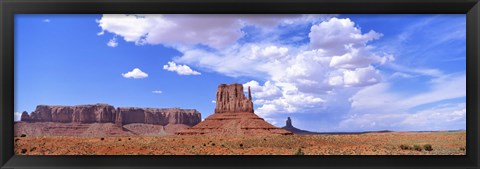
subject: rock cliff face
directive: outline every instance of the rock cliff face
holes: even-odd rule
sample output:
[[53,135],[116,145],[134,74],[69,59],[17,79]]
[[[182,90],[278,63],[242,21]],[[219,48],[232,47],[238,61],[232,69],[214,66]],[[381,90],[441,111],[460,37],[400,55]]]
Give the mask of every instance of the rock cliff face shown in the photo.
[[31,120],[29,114],[28,116],[28,112],[24,111],[21,116],[21,121],[30,122]]
[[293,133],[274,126],[264,120],[255,114],[254,112],[250,89],[248,89],[248,100],[243,93],[243,86],[240,84],[230,84],[232,85],[220,84],[216,96],[216,104],[215,113],[209,116],[203,121],[192,127],[175,133],[178,135],[200,135],[205,134],[222,135],[226,135],[230,136],[235,135],[259,135],[272,134],[289,135]]
[[239,112],[247,112],[254,113],[252,100],[250,92],[250,87],[248,90],[248,94],[249,98],[247,99],[244,94],[243,91],[243,86],[240,84],[232,84],[230,85],[222,84],[218,86],[218,89],[216,95],[216,104],[215,113],[223,113],[228,112],[232,113]]
[[135,123],[156,124],[160,125],[175,124],[184,124],[190,126],[195,125],[201,121],[201,115],[197,110],[191,109],[167,108],[144,108],[126,107],[116,108],[110,105],[104,104],[97,104],[93,105],[63,106],[53,106],[41,105],[37,106],[36,110],[29,115],[27,112],[22,113],[21,121],[30,122],[42,122],[81,123],[114,123],[120,126]]

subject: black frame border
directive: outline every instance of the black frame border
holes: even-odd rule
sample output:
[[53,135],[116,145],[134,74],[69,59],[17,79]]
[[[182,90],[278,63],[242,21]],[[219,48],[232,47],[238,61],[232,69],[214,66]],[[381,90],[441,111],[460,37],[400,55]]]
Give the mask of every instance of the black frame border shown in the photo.
[[[106,0],[2,0],[0,4],[1,23],[0,32],[1,41],[0,50],[1,54],[0,61],[0,111],[0,165],[2,169],[21,168],[184,168],[312,168],[441,168],[447,169],[460,168],[474,169],[480,167],[479,146],[480,127],[479,102],[480,90],[478,90],[480,67],[480,32],[480,4],[478,0],[242,0]],[[164,13],[219,14],[268,14],[313,13],[332,14],[336,13],[349,14],[466,14],[467,24],[467,151],[466,156],[300,156],[134,156],[19,156],[13,154],[13,115],[14,97],[14,14],[36,14],[65,14]]]

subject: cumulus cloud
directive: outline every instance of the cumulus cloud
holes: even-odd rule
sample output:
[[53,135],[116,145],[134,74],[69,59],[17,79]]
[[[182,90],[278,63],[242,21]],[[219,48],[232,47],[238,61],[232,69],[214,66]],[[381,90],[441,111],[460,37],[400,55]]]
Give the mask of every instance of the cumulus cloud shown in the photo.
[[107,46],[112,47],[114,48],[118,46],[118,43],[116,38],[112,38],[112,40],[111,38],[107,44]]
[[[122,37],[128,42],[133,42],[139,44],[162,44],[174,47],[182,53],[162,68],[183,75],[199,75],[200,73],[193,70],[187,65],[191,65],[232,77],[253,77],[261,80],[263,84],[253,80],[244,84],[251,87],[255,103],[257,107],[257,112],[265,115],[273,113],[316,112],[320,110],[311,110],[326,104],[325,94],[334,94],[333,90],[341,90],[345,88],[368,86],[381,82],[381,72],[373,65],[377,64],[381,65],[395,60],[391,54],[382,56],[373,51],[374,47],[368,45],[368,42],[379,38],[383,35],[372,30],[365,33],[348,18],[343,19],[310,15],[267,16],[257,15],[244,15],[238,16],[228,15],[178,15],[104,15],[98,22],[103,32],[109,32]],[[267,42],[258,42],[236,43],[245,34],[240,29],[248,25],[278,31],[274,28],[280,25],[285,26],[308,23],[312,25],[308,36],[310,43],[301,46]],[[219,50],[211,50],[195,47],[194,44],[202,44]]]
[[[234,77],[254,77],[263,81],[263,85],[256,81],[249,81],[243,85],[251,87],[255,103],[258,107],[256,111],[261,114],[302,112],[319,110],[308,110],[312,107],[322,107],[325,101],[322,97],[326,94],[332,94],[334,89],[340,90],[344,88],[370,86],[382,81],[381,73],[374,65],[383,65],[394,60],[394,56],[386,54],[381,56],[373,52],[374,47],[368,45],[367,42],[378,38],[382,35],[371,31],[364,34],[348,19],[341,19],[333,18],[311,26],[317,31],[329,27],[340,31],[332,31],[327,35],[333,37],[342,36],[344,44],[337,47],[322,46],[320,42],[315,45],[298,46],[282,45],[267,43],[249,43],[233,45],[225,49],[214,52],[196,48],[185,48],[179,49],[183,55],[174,59],[176,62],[196,65],[205,69]],[[321,32],[313,32],[310,37],[310,41],[316,41],[317,35]],[[343,22],[347,24],[337,24]]]
[[168,65],[164,65],[163,68],[163,69],[168,71],[175,72],[180,75],[201,75],[201,73],[193,70],[188,66],[186,65],[177,65],[176,63],[172,62],[168,62]]
[[351,47],[356,48],[364,46],[370,41],[377,39],[384,35],[371,30],[367,33],[363,34],[360,28],[354,25],[356,24],[348,18],[343,19],[337,18],[333,18],[328,21],[312,26],[309,34],[310,40],[310,47],[314,49],[322,49],[326,52],[331,55],[339,55],[347,52],[347,48]]
[[109,32],[123,37],[128,42],[134,42],[137,44],[162,44],[172,46],[202,44],[214,48],[223,48],[235,44],[237,40],[244,36],[244,32],[241,30],[244,26],[249,25],[260,27],[271,27],[281,24],[291,24],[297,21],[306,22],[312,22],[316,20],[329,17],[330,15],[273,15],[207,15],[203,14],[191,15],[183,15],[179,14],[171,15],[109,15],[105,14],[101,19],[97,21],[102,30],[99,34],[101,35],[105,32]]
[[212,100],[211,103],[216,104],[216,101],[214,100]]
[[155,94],[159,94],[163,93],[163,92],[159,90],[156,90],[154,91],[151,92]]
[[365,86],[375,84],[379,82],[380,82],[381,77],[379,71],[374,68],[373,69],[373,65],[365,68],[357,68],[354,70],[345,70],[343,73],[344,84],[347,86]]
[[273,98],[281,96],[281,89],[270,81],[265,82],[263,86],[258,83],[257,81],[253,80],[243,84],[245,92],[247,92],[249,86],[251,89],[253,99],[254,98],[260,99],[269,98]]
[[49,23],[52,21],[49,19],[45,19],[43,20],[42,21],[42,22]]
[[[378,48],[369,42],[382,38],[383,34],[372,30],[363,30],[350,19],[318,15],[116,15],[104,15],[98,22],[101,29],[100,35],[108,32],[138,45],[149,44],[159,44],[176,49],[181,53],[163,66],[164,70],[175,72],[180,75],[200,75],[200,73],[187,66],[232,77],[242,77],[245,91],[250,85],[257,114],[273,122],[277,120],[274,115],[281,113],[330,113],[326,110],[333,110],[335,105],[346,104],[344,112],[335,116],[345,117],[337,127],[358,127],[364,129],[393,126],[399,128],[412,122],[413,114],[421,115],[428,114],[427,110],[417,111],[409,111],[413,107],[452,98],[465,97],[460,91],[465,88],[463,75],[447,75],[438,69],[418,67],[409,67],[394,63],[396,59],[393,55]],[[402,78],[406,80],[419,76],[427,76],[434,79],[426,85],[431,87],[425,92],[412,95],[393,91],[393,85],[383,80],[387,79]],[[300,25],[309,27],[308,32],[287,38],[281,37]],[[249,32],[243,29],[249,27],[259,28],[259,37],[249,41]],[[309,41],[304,43],[288,43],[293,39],[298,37]],[[395,71],[391,76],[387,73],[384,68]],[[462,114],[455,110],[456,114]],[[341,111],[331,111],[337,113]]]
[[138,68],[134,68],[132,71],[125,73],[120,74],[125,78],[132,78],[136,79],[147,78],[148,76],[148,74],[142,71]]

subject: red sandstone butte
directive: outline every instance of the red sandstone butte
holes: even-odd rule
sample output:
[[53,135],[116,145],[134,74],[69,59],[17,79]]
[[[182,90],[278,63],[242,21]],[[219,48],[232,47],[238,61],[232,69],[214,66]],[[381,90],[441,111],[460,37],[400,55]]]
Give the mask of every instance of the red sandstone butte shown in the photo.
[[215,113],[206,118],[206,119],[193,127],[176,132],[177,135],[197,135],[208,134],[231,135],[250,135],[273,134],[289,135],[293,133],[274,126],[264,120],[255,114],[254,112],[250,89],[248,91],[248,98],[246,98],[243,92],[243,86],[240,84],[229,84],[231,85],[221,84],[218,88],[216,96],[216,104]]

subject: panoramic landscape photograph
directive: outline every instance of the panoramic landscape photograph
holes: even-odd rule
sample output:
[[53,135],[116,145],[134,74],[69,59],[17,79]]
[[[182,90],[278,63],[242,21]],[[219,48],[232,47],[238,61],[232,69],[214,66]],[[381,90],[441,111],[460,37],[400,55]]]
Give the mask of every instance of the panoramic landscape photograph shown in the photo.
[[15,18],[14,95],[14,150],[16,155],[466,155],[466,16],[462,14],[421,15],[399,14],[156,14],[67,14],[16,14]]

